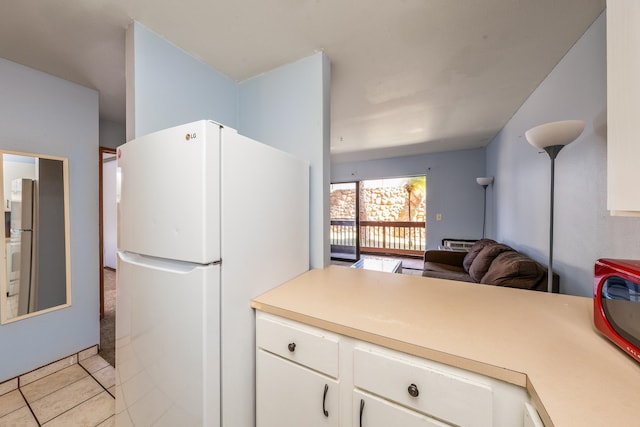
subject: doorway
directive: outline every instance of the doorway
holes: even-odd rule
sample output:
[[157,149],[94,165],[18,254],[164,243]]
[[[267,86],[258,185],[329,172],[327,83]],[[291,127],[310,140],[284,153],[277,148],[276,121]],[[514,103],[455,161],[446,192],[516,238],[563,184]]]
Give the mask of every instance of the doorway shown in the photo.
[[115,270],[116,238],[116,197],[115,193],[116,189],[116,150],[109,148],[99,147],[99,241],[100,263],[100,319],[104,318],[104,278],[103,271],[105,267]]
[[361,254],[415,258],[421,258],[426,248],[426,177],[423,175],[330,184],[330,239],[332,260],[351,261],[361,259]]
[[100,355],[113,366],[115,366],[115,282],[117,221],[116,223],[116,178],[117,174],[116,163],[116,150],[109,148],[99,147],[99,232],[100,298]]

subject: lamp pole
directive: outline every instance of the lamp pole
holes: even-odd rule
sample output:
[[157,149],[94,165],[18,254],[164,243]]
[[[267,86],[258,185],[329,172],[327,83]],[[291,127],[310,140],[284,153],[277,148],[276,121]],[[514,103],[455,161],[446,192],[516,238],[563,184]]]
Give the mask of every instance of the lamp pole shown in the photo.
[[555,145],[553,146],[545,147],[544,149],[549,156],[551,161],[550,170],[550,208],[549,231],[549,247],[548,270],[548,275],[547,292],[553,292],[553,241],[554,219],[554,210],[555,166],[555,159],[560,151],[565,145]]
[[482,238],[485,238],[486,218],[486,197],[487,189],[488,185],[482,185],[484,192],[483,214],[483,221]]

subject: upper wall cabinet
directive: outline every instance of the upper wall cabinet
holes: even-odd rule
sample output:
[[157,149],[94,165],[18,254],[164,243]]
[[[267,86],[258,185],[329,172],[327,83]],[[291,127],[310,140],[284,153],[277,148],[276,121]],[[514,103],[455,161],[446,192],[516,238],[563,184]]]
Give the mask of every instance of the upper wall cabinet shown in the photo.
[[638,179],[638,166],[640,159],[640,0],[608,0],[607,5],[607,68],[608,154],[607,159],[608,193],[607,207],[613,215],[625,215],[640,216],[640,192],[637,187]]

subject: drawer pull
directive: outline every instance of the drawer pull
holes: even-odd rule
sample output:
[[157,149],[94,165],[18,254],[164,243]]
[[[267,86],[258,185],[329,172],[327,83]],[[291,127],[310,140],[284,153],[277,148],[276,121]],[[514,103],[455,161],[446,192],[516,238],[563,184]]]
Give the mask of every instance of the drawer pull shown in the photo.
[[408,388],[408,392],[410,396],[414,397],[418,397],[419,395],[419,391],[416,385],[415,384],[411,384]]
[[323,403],[322,407],[323,413],[325,417],[328,417],[329,415],[328,411],[325,408],[325,403],[328,390],[328,388],[329,388],[327,384],[325,384],[323,398]]
[[359,422],[359,427],[362,427],[362,420],[365,403],[365,402],[362,398],[360,404]]
[[294,352],[296,347],[296,346],[295,342],[293,342],[288,344],[288,349],[290,352]]

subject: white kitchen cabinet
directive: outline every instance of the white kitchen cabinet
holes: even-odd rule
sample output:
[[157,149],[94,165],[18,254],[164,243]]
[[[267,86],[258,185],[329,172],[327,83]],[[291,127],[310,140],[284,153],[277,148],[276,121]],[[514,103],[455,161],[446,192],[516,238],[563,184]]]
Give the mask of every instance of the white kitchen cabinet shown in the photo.
[[256,414],[258,427],[302,427],[339,426],[338,399],[338,381],[260,349],[257,355]]
[[607,2],[607,173],[607,207],[613,215],[625,215],[640,216],[640,192],[637,188],[637,166],[640,159],[640,144],[638,140],[640,129],[638,118],[640,114],[640,57],[640,2],[636,0],[616,0]]
[[317,427],[339,426],[338,347],[338,338],[316,329],[258,314],[256,325],[256,341],[257,345],[256,366],[256,427],[298,427],[302,426]]
[[524,427],[545,427],[539,415],[533,406],[529,403],[525,403],[524,420]]
[[257,312],[256,332],[257,354],[256,381],[257,427],[342,426],[367,427],[399,426],[443,427],[447,426],[492,427],[543,426],[524,388],[455,367],[414,356],[261,312]]

